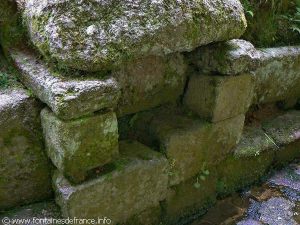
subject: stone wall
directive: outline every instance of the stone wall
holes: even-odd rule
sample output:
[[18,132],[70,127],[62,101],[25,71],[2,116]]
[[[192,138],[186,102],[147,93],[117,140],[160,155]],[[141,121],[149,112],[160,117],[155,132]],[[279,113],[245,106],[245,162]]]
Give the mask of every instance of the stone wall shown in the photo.
[[[16,70],[11,76],[16,77],[22,84],[6,86],[0,94],[1,127],[0,132],[0,210],[52,198],[52,183],[55,200],[61,211],[63,217],[92,218],[105,217],[110,218],[113,224],[183,224],[200,215],[220,197],[232,193],[260,180],[274,166],[279,166],[300,156],[300,113],[299,109],[300,87],[300,46],[256,49],[250,42],[238,39],[247,27],[242,7],[238,0],[226,1],[180,1],[160,2],[128,1],[124,4],[94,1],[85,2],[72,0],[56,1],[8,1],[3,1],[1,11],[0,41],[6,57]],[[9,6],[10,11],[2,11]]]

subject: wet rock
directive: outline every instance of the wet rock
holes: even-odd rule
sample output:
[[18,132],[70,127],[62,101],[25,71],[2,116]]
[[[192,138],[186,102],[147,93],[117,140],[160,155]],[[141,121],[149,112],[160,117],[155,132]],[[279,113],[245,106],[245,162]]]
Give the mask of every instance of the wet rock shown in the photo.
[[23,204],[27,204],[49,198],[52,194],[50,171],[51,168],[43,149],[42,133],[39,114],[41,109],[41,104],[33,98],[23,89],[15,87],[0,91],[0,180],[0,210],[11,208]]
[[150,1],[152,2],[138,0],[134,1],[107,1],[103,2],[95,1],[84,2],[84,1],[67,0],[39,1],[31,0],[26,2],[24,16],[31,39],[43,55],[49,56],[70,67],[82,70],[92,70],[107,69],[119,64],[123,61],[153,55],[159,56],[182,51],[190,51],[199,46],[213,42],[237,38],[245,31],[246,23],[242,6],[239,1],[235,0],[226,1],[222,0],[201,2],[181,1]]
[[186,94],[184,98],[184,102],[192,111],[196,113],[201,117],[206,118],[212,121],[212,122],[216,122],[231,118],[246,113],[249,107],[252,102],[254,85],[253,78],[249,75],[243,75],[234,77],[195,75],[190,78]]
[[167,160],[160,154],[139,143],[126,141],[120,143],[120,158],[113,162],[113,171],[100,175],[94,179],[85,182],[79,185],[72,185],[57,171],[53,177],[56,194],[56,201],[61,208],[64,217],[91,218],[106,217],[112,220],[112,224],[123,223],[131,217],[138,213],[142,212],[148,208],[157,206],[160,201],[166,198],[168,177],[167,174]]
[[295,204],[283,198],[276,197],[278,198],[272,198],[265,202],[263,202],[259,211],[260,215],[260,220],[264,223],[271,225],[295,225],[297,224],[295,220],[293,218],[294,213],[292,211],[295,206]]
[[261,225],[263,224],[258,221],[250,219],[246,219],[246,220],[241,221],[236,224],[239,225]]
[[77,183],[84,180],[87,172],[92,169],[102,166],[110,162],[118,156],[118,130],[117,119],[115,113],[111,112],[97,114],[93,116],[70,121],[63,121],[58,118],[46,107],[41,113],[42,124],[45,138],[47,153],[56,167],[68,178],[73,182]]

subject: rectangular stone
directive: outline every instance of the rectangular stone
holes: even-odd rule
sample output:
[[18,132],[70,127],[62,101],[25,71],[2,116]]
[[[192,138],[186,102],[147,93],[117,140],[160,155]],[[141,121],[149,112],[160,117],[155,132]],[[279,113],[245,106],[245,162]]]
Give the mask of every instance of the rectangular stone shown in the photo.
[[219,162],[229,154],[231,150],[239,141],[242,131],[244,123],[244,116],[242,115],[217,123],[210,123],[193,116],[188,116],[181,112],[176,112],[176,109],[163,108],[156,111],[138,114],[133,120],[133,128],[136,132],[136,136],[143,142],[149,145],[157,145],[157,148],[167,156],[170,165],[169,180],[170,186],[175,185],[194,176],[200,171],[204,164],[215,164]]
[[247,111],[252,102],[254,82],[251,75],[243,75],[231,77],[223,76],[193,75],[190,79],[185,97],[184,98],[184,104],[190,109],[201,117],[209,119],[213,122],[217,122],[243,114]]
[[179,54],[171,54],[165,57],[151,56],[144,58],[138,59],[124,65],[112,74],[118,82],[122,93],[118,104],[117,111],[118,117],[134,113],[156,107],[156,106],[171,102],[175,102],[183,93],[186,80],[186,72],[187,66],[182,55],[178,53]]
[[119,98],[120,92],[119,88],[114,78],[101,78],[101,74],[97,74],[100,78],[89,77],[85,78],[81,77],[73,78],[66,74],[61,74],[50,69],[45,62],[41,61],[32,51],[25,48],[23,49],[18,49],[10,50],[9,54],[16,67],[20,72],[20,78],[24,85],[32,91],[42,102],[46,103],[57,116],[62,119],[67,120],[78,118],[83,116],[90,115],[94,112],[98,111],[102,109],[112,108],[116,106]]
[[51,179],[50,170],[51,172],[51,166],[44,151],[42,136],[42,131],[40,121],[40,111],[42,107],[41,103],[28,95],[27,91],[21,88],[15,87],[0,91],[0,211],[26,204],[50,198],[52,196]]
[[88,171],[97,167],[102,166],[112,161],[118,154],[118,127],[116,115],[112,112],[100,113],[90,117],[86,117],[71,121],[63,121],[56,117],[57,116],[46,107],[41,113],[42,124],[44,133],[47,151],[49,156],[56,167],[64,173],[64,175],[72,181],[77,183],[83,181]]
[[120,143],[120,158],[112,164],[113,171],[101,175],[91,180],[87,181],[82,184],[75,186],[71,184],[64,178],[62,174],[57,171],[54,176],[54,185],[56,192],[56,201],[61,208],[64,217],[91,218],[106,217],[112,219],[111,224],[124,223],[133,216],[144,211],[145,209],[157,206],[160,201],[166,198],[168,178],[167,173],[167,160],[160,154],[137,142],[124,141]]

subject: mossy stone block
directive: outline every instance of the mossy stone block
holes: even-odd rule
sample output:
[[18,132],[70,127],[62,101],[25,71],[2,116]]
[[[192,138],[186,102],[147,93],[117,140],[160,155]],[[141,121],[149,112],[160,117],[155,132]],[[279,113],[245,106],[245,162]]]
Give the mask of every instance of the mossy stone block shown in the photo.
[[211,170],[209,175],[203,180],[201,180],[200,175],[192,178],[186,181],[174,186],[170,187],[168,191],[168,195],[166,199],[162,204],[164,214],[163,219],[164,224],[190,224],[186,222],[191,222],[193,216],[198,216],[204,214],[209,207],[213,205],[216,201],[216,183],[217,179],[216,174]]
[[273,162],[275,154],[274,147],[275,149],[274,141],[267,137],[261,128],[247,128],[244,133],[239,144],[235,147],[233,155],[228,156],[228,158],[222,162],[217,166],[218,178],[218,183],[217,187],[219,195],[224,195],[232,193],[260,180],[262,177],[268,170]]
[[73,0],[68,0],[63,3],[57,0],[49,2],[44,2],[31,0],[26,2],[23,19],[27,26],[31,40],[43,55],[52,58],[66,66],[77,69],[93,71],[112,68],[132,59],[142,58],[152,55],[161,56],[177,52],[190,51],[201,45],[205,45],[212,42],[228,40],[241,36],[246,27],[246,21],[241,3],[237,0],[226,2],[222,0],[206,1],[171,1],[167,2],[159,1],[152,2],[139,0],[135,1],[106,1],[105,3],[97,1],[88,2]]
[[283,145],[289,144],[300,139],[300,111],[298,110],[294,110],[288,112],[283,115],[277,117],[264,122],[263,127],[268,135],[274,139],[278,146]]
[[298,160],[300,157],[300,140],[298,140],[294,142],[284,146],[277,150],[275,156],[275,166],[282,166],[286,165],[294,160]]
[[75,183],[83,181],[85,178],[86,172],[97,167],[102,166],[112,161],[118,154],[118,130],[117,119],[115,113],[109,112],[79,119],[71,121],[63,121],[56,117],[47,107],[41,113],[42,123],[45,139],[47,151],[49,156],[56,167],[68,178]]
[[106,217],[112,220],[111,224],[124,223],[131,217],[140,213],[149,208],[157,206],[160,201],[166,198],[168,177],[167,174],[167,161],[160,153],[153,151],[147,147],[137,142],[124,141],[120,143],[120,157],[113,164],[115,168],[110,172],[98,176],[79,185],[72,185],[58,170],[54,175],[53,180],[56,193],[56,201],[61,208],[64,217],[91,218]]
[[41,104],[33,98],[29,96],[25,90],[18,88],[13,89],[8,89],[4,91],[0,91],[0,174],[0,211],[21,205],[28,204],[46,199],[52,197],[51,178],[50,172],[51,168],[50,163],[45,154],[43,145],[41,124],[40,123],[40,116]]
[[117,70],[113,71],[113,76],[118,82],[118,84],[121,88],[121,94],[117,108],[118,117],[146,110],[170,102],[175,102],[183,93],[186,81],[186,70],[187,66],[182,55],[180,54],[172,54],[165,57],[151,56],[135,60],[122,66]]
[[201,117],[206,118],[214,122],[220,121],[246,113],[252,102],[254,83],[251,75],[232,76],[232,77],[225,76],[193,75],[190,79],[184,101],[185,105]]
[[200,171],[204,164],[216,164],[226,157],[226,155],[230,153],[232,149],[238,142],[242,133],[244,122],[244,116],[242,115],[217,123],[211,123],[192,116],[191,117],[183,113],[170,108],[161,110],[138,114],[133,120],[133,127],[139,140],[150,145],[156,145],[167,157],[170,165],[169,182],[171,186],[175,185],[194,176]]

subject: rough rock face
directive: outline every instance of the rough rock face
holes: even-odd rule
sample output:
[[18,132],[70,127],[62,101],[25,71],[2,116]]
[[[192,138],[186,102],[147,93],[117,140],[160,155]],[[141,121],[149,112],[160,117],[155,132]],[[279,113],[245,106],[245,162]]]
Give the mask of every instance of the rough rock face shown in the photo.
[[50,166],[43,149],[42,134],[40,125],[39,114],[42,106],[34,99],[27,94],[23,89],[10,89],[0,92],[0,180],[0,210],[10,208],[20,204],[24,204],[42,200],[50,197],[52,193],[50,171]]
[[163,55],[180,51],[190,51],[198,46],[217,41],[227,40],[239,37],[244,31],[246,27],[246,22],[241,4],[238,0],[211,0],[207,1],[169,0],[133,0],[116,1],[106,0],[100,1],[54,0],[44,1],[28,0],[25,6],[24,17],[27,24],[32,41],[43,55],[49,56],[70,67],[82,70],[92,70],[107,69],[131,58],[138,58],[150,55]]

